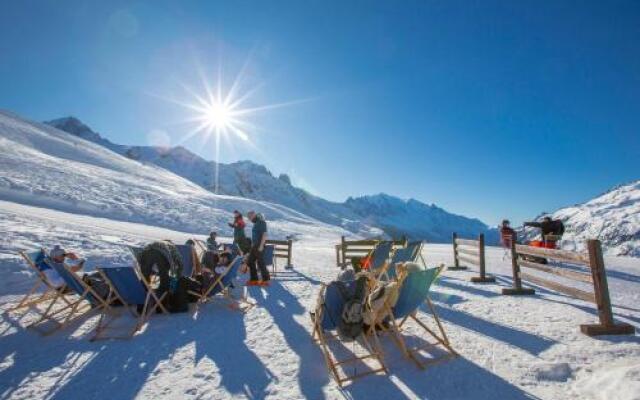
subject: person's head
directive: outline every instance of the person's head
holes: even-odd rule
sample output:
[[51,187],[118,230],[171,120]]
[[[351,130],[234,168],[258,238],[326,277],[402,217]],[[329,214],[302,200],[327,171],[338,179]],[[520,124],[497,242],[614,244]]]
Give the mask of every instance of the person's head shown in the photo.
[[202,260],[203,267],[207,268],[212,271],[213,271],[216,266],[218,265],[219,261],[219,257],[217,253],[216,252],[207,250],[203,255]]
[[247,213],[247,217],[248,217],[250,221],[254,222],[256,219],[257,214],[256,213],[256,212],[252,210]]
[[219,256],[219,264],[225,265],[229,265],[231,262],[231,253],[230,253],[226,251],[224,252],[222,252]]
[[509,227],[510,225],[510,221],[506,219],[505,218],[502,222],[502,227]]
[[235,219],[242,218],[242,214],[237,210],[234,210],[233,213]]
[[211,231],[209,236],[211,237],[209,238],[215,239],[217,236],[217,232],[215,231]]
[[543,222],[547,222],[547,223],[552,221],[551,217],[547,216],[546,215],[543,219]]
[[53,249],[51,250],[49,255],[51,259],[55,262],[59,262],[57,263],[64,262],[66,255],[66,251],[58,245],[55,245]]

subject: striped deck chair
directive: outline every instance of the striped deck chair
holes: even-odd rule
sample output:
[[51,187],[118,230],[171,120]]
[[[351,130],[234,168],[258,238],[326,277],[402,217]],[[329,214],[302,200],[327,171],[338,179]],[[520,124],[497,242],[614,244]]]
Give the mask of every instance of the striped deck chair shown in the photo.
[[[118,338],[127,339],[132,337],[136,332],[142,328],[150,316],[160,309],[164,314],[168,314],[167,309],[161,304],[167,293],[162,294],[162,296],[158,297],[143,276],[139,275],[136,269],[131,267],[98,267],[97,271],[104,279],[108,284],[115,297],[119,300],[126,309],[128,309],[136,320],[134,328],[129,330],[126,335],[105,335],[111,324],[116,318],[103,310],[98,325],[95,330],[95,335],[91,340]],[[142,306],[142,310],[138,312],[138,306]]]
[[[396,303],[390,311],[393,317],[392,325],[395,329],[391,330],[396,342],[406,356],[415,362],[417,366],[423,369],[428,365],[457,356],[451,345],[433,305],[429,298],[429,292],[433,283],[444,268],[443,266],[418,271],[404,272],[400,274],[401,288]],[[425,346],[410,348],[406,346],[405,341],[401,334],[408,321],[413,321],[425,332],[435,340],[435,342],[427,342]],[[424,362],[418,358],[420,350],[441,346],[445,349],[446,355]],[[418,310],[422,303],[426,303],[433,317],[436,326],[433,330],[418,318]],[[438,330],[439,334],[433,331]]]
[[[198,303],[205,303],[219,295],[228,300],[232,300],[239,304],[234,304],[231,308],[246,312],[256,304],[248,301],[245,288],[243,288],[243,295],[237,299],[231,296],[230,287],[237,276],[241,266],[244,260],[244,256],[237,256],[226,270],[224,274],[218,276],[218,278],[202,293],[189,292],[189,293],[200,297]],[[245,306],[244,308],[240,307],[241,304]]]
[[66,287],[77,296],[70,301],[65,301],[66,305],[61,308],[55,308],[58,301],[63,299],[69,295],[59,291],[50,303],[41,318],[29,325],[28,327],[32,327],[38,330],[39,325],[49,322],[55,324],[55,328],[46,330],[40,330],[41,333],[47,335],[65,327],[72,322],[87,314],[93,310],[107,312],[112,312],[110,305],[115,298],[112,292],[109,293],[106,299],[102,298],[75,273],[62,263],[55,262],[47,258],[46,262],[58,273],[65,283]]
[[[37,280],[31,288],[18,304],[8,309],[7,312],[13,312],[22,309],[26,311],[32,308],[37,311],[37,309],[33,307],[51,300],[55,297],[59,290],[64,292],[64,287],[59,289],[53,286],[48,280],[46,276],[36,265],[39,259],[46,257],[46,252],[44,249],[34,250],[35,251],[26,252],[20,251],[19,254],[25,260],[27,264],[36,274]],[[45,291],[40,292],[41,287]]]
[[[416,262],[418,258],[422,258],[421,251],[424,244],[420,241],[410,243],[404,248],[397,249],[394,253],[389,263],[381,273],[380,276],[385,279],[397,279],[397,273],[396,268],[398,264],[403,264],[409,262]],[[425,266],[424,259],[421,260]]]
[[[338,282],[332,282],[328,285],[322,284],[319,294],[315,312],[312,317],[313,323],[313,333],[312,337],[319,345],[323,354],[327,368],[339,386],[342,387],[345,382],[351,382],[368,375],[383,373],[389,373],[383,361],[382,353],[379,346],[377,333],[373,331],[376,347],[372,347],[366,335],[360,335],[361,341],[354,342],[353,353],[345,359],[338,359],[335,354],[330,348],[330,342],[340,341],[338,334],[333,332],[337,330],[345,302]],[[347,367],[351,364],[365,363],[369,360],[373,365],[367,363],[365,370],[359,372],[353,369],[350,375]],[[346,283],[347,289],[352,292],[355,290],[355,281]],[[360,350],[364,350],[364,354],[356,354],[355,347],[357,343]]]

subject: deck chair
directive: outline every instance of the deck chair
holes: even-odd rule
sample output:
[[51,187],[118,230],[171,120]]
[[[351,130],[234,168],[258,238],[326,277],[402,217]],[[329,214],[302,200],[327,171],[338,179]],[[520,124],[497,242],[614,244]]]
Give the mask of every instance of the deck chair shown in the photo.
[[237,299],[231,296],[230,287],[237,275],[244,260],[244,256],[237,256],[226,270],[224,274],[220,275],[203,293],[188,292],[199,297],[198,303],[205,303],[219,295],[228,300],[232,300],[245,306],[243,309],[239,304],[230,308],[246,312],[256,304],[249,301],[246,296],[246,291],[243,291],[243,295]]
[[369,271],[373,273],[374,276],[379,276],[383,272],[386,265],[388,261],[392,250],[393,244],[391,241],[382,241],[376,245],[370,254],[370,264]]
[[182,258],[183,266],[182,276],[191,277],[194,273],[200,273],[200,260],[199,260],[194,246],[188,245],[175,245]]
[[[29,291],[25,295],[18,304],[8,309],[7,312],[13,312],[22,309],[28,310],[36,306],[54,298],[58,292],[58,289],[49,282],[45,274],[37,267],[36,262],[40,257],[46,256],[46,252],[44,249],[34,250],[35,251],[26,252],[20,251],[19,254],[25,260],[27,264],[36,274],[37,280]],[[40,288],[44,288],[44,291],[40,292]],[[65,288],[60,288],[62,292]]]
[[[327,368],[339,386],[342,387],[345,382],[351,382],[368,375],[383,373],[387,375],[388,371],[383,361],[382,353],[379,346],[377,333],[373,331],[376,347],[372,347],[366,335],[360,335],[361,340],[360,344],[365,353],[359,355],[354,353],[347,358],[338,360],[330,348],[330,342],[340,341],[340,338],[336,332],[345,302],[338,286],[339,282],[332,282],[328,285],[322,284],[318,297],[317,305],[313,319],[313,333],[312,337],[319,345],[323,354]],[[354,371],[350,375],[347,369],[349,364],[364,363],[370,360],[374,363],[373,367],[361,372]],[[355,281],[346,283],[349,291],[355,290]]]
[[[99,322],[95,330],[95,335],[91,340],[118,338],[116,339],[127,339],[132,337],[136,332],[142,328],[151,315],[152,315],[159,309],[163,314],[168,314],[167,309],[161,304],[167,294],[163,292],[162,296],[158,297],[143,276],[139,275],[136,269],[131,267],[98,267],[97,271],[108,284],[115,297],[119,300],[126,309],[128,309],[136,320],[135,326],[123,335],[106,335],[107,330],[111,329],[111,324],[116,318],[112,315],[102,310]],[[138,306],[142,306],[142,310],[138,312]]]
[[[397,275],[396,266],[399,264],[403,264],[409,262],[416,262],[418,258],[422,258],[421,252],[424,244],[420,241],[408,243],[407,247],[398,249],[394,252],[390,262],[380,274],[383,279],[396,279]],[[422,259],[423,264],[425,266],[424,259]]]
[[272,272],[275,276],[276,272],[276,265],[274,257],[275,247],[274,245],[265,245],[264,248],[263,255],[263,259],[265,266],[265,267],[272,266]]
[[[39,319],[28,326],[37,330],[46,335],[53,333],[92,311],[112,312],[110,305],[115,298],[112,292],[109,293],[106,299],[102,298],[75,273],[68,268],[64,263],[58,263],[48,259],[45,261],[49,265],[58,273],[65,283],[66,287],[76,296],[70,302],[64,298],[69,295],[59,290]],[[44,330],[38,329],[38,326],[51,321],[55,326],[53,329]],[[56,308],[58,301],[64,299],[66,304],[61,308]]]
[[[401,277],[401,288],[396,303],[390,311],[392,316],[393,333],[396,342],[406,356],[416,363],[419,368],[423,369],[428,365],[443,361],[458,355],[451,346],[448,338],[432,303],[429,298],[429,292],[433,283],[445,266],[440,266],[428,269],[401,273],[406,275]],[[425,332],[435,340],[435,342],[427,342],[426,346],[410,348],[406,346],[406,342],[401,334],[408,321],[413,321]],[[424,362],[419,359],[419,351],[441,346],[445,349],[446,355]],[[426,303],[433,317],[436,326],[433,330],[418,318],[418,310],[422,303]],[[437,330],[439,334],[433,331]]]

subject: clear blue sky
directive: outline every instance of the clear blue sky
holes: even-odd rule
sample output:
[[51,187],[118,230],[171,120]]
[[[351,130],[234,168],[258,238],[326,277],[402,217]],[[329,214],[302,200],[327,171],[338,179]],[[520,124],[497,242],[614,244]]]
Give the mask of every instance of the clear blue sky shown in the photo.
[[[327,198],[340,201],[348,196],[385,192],[405,198],[411,197],[495,224],[504,216],[516,221],[588,199],[617,184],[640,178],[640,2],[484,1],[349,2],[179,1],[120,2],[116,1],[3,1],[0,6],[0,107],[39,121],[72,114],[117,143],[147,144],[159,129],[175,144],[192,128],[181,121],[193,114],[166,99],[190,100],[184,86],[202,92],[199,69],[213,82],[220,66],[226,88],[248,59],[243,90],[260,87],[245,105],[252,107],[301,100],[298,104],[264,111],[248,118],[255,128],[248,131],[253,147],[236,140],[222,146],[221,162],[249,159],[265,164],[273,173],[289,172],[294,181]],[[207,158],[213,158],[213,143],[196,137],[184,144]]]

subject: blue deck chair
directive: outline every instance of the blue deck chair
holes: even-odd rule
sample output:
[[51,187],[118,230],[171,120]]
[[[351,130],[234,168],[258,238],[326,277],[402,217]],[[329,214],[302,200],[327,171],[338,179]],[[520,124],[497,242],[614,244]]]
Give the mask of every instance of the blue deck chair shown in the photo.
[[188,245],[176,245],[176,247],[181,256],[183,264],[182,276],[189,277],[193,276],[194,270],[197,274],[200,269],[199,264],[199,260],[196,252],[194,246]]
[[[13,306],[6,311],[13,312],[22,309],[28,310],[32,308],[37,312],[39,311],[36,306],[45,302],[53,299],[58,291],[58,289],[49,282],[46,275],[38,268],[37,264],[42,261],[47,257],[45,249],[40,249],[27,252],[20,251],[19,254],[25,261],[30,268],[35,272],[37,280],[32,287],[17,305]],[[45,291],[40,292],[41,287]]]
[[224,299],[233,300],[245,306],[245,309],[238,306],[234,308],[245,312],[256,304],[247,300],[245,289],[242,295],[239,299],[232,298],[230,290],[234,280],[237,276],[244,260],[244,256],[237,256],[231,263],[224,274],[218,276],[218,278],[201,294],[190,292],[192,294],[199,295],[200,297],[199,303],[204,303],[215,297],[216,295],[221,294]]
[[266,267],[271,266],[272,266],[272,271],[275,275],[276,272],[274,260],[275,245],[266,245],[264,246],[263,257],[263,261]]
[[[114,338],[131,338],[137,331],[143,327],[148,318],[152,315],[159,309],[164,313],[168,314],[167,309],[161,304],[167,293],[163,293],[159,299],[153,290],[142,276],[138,275],[135,268],[129,267],[98,267],[97,271],[108,284],[115,297],[128,309],[137,320],[134,328],[123,336],[105,336],[104,334],[115,319],[103,310],[99,323],[95,330],[95,334],[92,340]],[[138,311],[138,306],[142,306],[142,311]]]
[[391,278],[396,278],[397,276],[396,268],[397,264],[403,264],[409,262],[416,262],[419,257],[421,257],[421,252],[423,244],[421,241],[409,243],[405,248],[397,249],[394,253],[385,271],[381,275],[388,279]]
[[[401,350],[421,368],[425,368],[429,364],[435,363],[457,355],[451,346],[447,336],[434,307],[429,298],[430,288],[444,267],[444,266],[409,272],[401,278],[401,288],[396,303],[391,310],[393,317],[393,324],[394,329],[392,334],[396,335],[397,340],[395,342],[399,344]],[[447,354],[443,357],[435,358],[427,362],[421,362],[417,356],[419,351],[425,347],[407,348],[404,340],[401,335],[401,331],[405,324],[410,319],[413,321],[427,333],[436,340],[436,343],[426,343],[431,347],[442,345],[446,350]],[[419,319],[417,313],[419,308],[423,303],[427,304],[435,322],[439,334],[435,332]],[[401,320],[398,325],[395,320]]]
[[390,241],[382,241],[376,245],[370,254],[371,260],[369,271],[373,273],[375,276],[379,276],[385,269],[387,265],[393,247],[393,243]]
[[[362,344],[361,348],[365,350],[365,355],[353,355],[345,359],[338,360],[330,349],[329,341],[340,340],[339,336],[329,332],[337,330],[345,303],[345,297],[351,297],[355,290],[355,281],[343,283],[334,281],[327,285],[322,284],[318,297],[315,313],[312,318],[314,326],[312,337],[320,346],[329,372],[341,388],[345,382],[349,382],[368,375],[388,372],[382,360],[382,354],[379,348],[373,349],[365,335],[361,335]],[[350,375],[346,367],[350,364],[361,362],[366,360],[373,360],[377,365],[362,372],[353,371]],[[338,287],[344,283],[344,287]],[[344,288],[346,296],[342,292]]]
[[94,310],[98,311],[111,312],[110,305],[114,298],[113,293],[109,293],[106,299],[102,298],[75,273],[68,268],[64,263],[58,263],[46,258],[45,262],[55,270],[65,282],[65,286],[73,293],[77,296],[70,302],[66,300],[66,305],[59,309],[53,309],[59,300],[63,299],[68,294],[59,291],[47,308],[45,312],[40,319],[28,326],[36,328],[41,324],[49,321],[55,324],[55,328],[41,332],[45,334],[49,334],[63,328],[75,320],[85,315],[90,311]]

